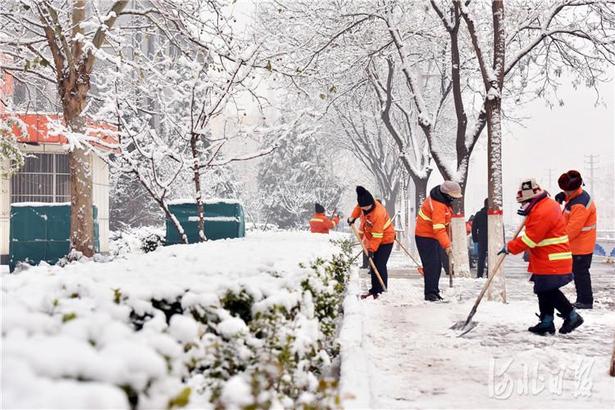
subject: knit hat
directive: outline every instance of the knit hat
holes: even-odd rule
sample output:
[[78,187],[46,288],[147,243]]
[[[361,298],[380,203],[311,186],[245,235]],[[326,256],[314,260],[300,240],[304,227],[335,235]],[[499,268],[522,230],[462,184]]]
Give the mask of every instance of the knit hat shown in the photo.
[[374,199],[370,192],[365,189],[365,188],[361,186],[357,186],[356,188],[358,205],[361,207],[372,205],[374,204]]
[[521,182],[519,189],[517,193],[516,200],[520,203],[528,201],[539,195],[543,192],[542,188],[538,185],[535,179],[531,178],[532,179],[526,179]]
[[448,195],[453,198],[457,199],[462,198],[462,191],[460,186],[457,182],[451,181],[444,181],[440,186],[440,191],[444,194]]
[[578,189],[582,185],[583,181],[581,175],[578,171],[574,170],[569,170],[569,171],[561,175],[558,180],[558,184],[561,189],[565,191],[574,191]]
[[323,213],[325,212],[325,208],[321,205],[319,203],[315,203],[315,212],[318,213]]

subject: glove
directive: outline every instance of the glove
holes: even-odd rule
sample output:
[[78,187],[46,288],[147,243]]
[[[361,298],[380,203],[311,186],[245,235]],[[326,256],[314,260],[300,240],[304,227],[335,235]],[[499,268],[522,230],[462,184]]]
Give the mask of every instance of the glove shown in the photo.
[[370,251],[368,251],[368,256],[369,258],[373,258],[374,256],[374,252]]
[[350,216],[347,220],[348,225],[353,225],[356,219],[351,217]]
[[452,254],[452,249],[450,246],[445,249],[445,253],[450,257]]
[[559,193],[555,195],[554,199],[560,204],[562,204],[564,202],[566,195],[564,192],[559,192]]
[[503,254],[508,255],[510,253],[508,249],[507,250],[507,246],[504,246],[498,253],[497,255],[499,255]]

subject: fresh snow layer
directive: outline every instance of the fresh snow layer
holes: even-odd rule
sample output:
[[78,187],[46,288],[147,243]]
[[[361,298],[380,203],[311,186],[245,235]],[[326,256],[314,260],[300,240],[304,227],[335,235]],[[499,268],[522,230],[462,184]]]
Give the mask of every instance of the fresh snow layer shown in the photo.
[[[518,257],[509,258],[506,269],[507,304],[482,300],[474,319],[479,325],[463,337],[457,337],[460,332],[449,329],[453,323],[465,320],[485,280],[470,278],[456,278],[452,290],[448,285],[448,276],[441,276],[440,288],[447,303],[431,303],[423,301],[423,281],[408,264],[401,270],[399,253],[393,252],[388,291],[376,301],[369,299],[360,302],[355,295],[370,286],[367,276],[352,276],[344,306],[345,314],[340,337],[342,362],[341,369],[341,392],[345,408],[365,409],[454,408],[462,409],[493,408],[566,408],[613,409],[615,401],[615,381],[607,374],[615,329],[615,267],[597,259],[592,267],[595,302],[593,311],[579,311],[586,321],[572,334],[543,337],[528,333],[527,327],[536,324],[537,300],[527,279],[526,266]],[[575,301],[574,283],[563,288],[570,300]],[[557,329],[562,325],[562,319],[558,317],[555,322]]]
[[[184,309],[197,305],[215,308],[226,291],[244,289],[263,305],[272,302],[292,306],[301,295],[300,286],[307,269],[298,267],[300,263],[307,265],[317,257],[328,258],[340,252],[339,247],[330,241],[335,235],[315,235],[305,232],[255,232],[245,238],[160,248],[153,253],[128,255],[108,263],[76,262],[62,268],[45,264],[13,274],[2,273],[2,408],[129,408],[126,394],[117,386],[129,386],[139,391],[148,390],[147,400],[139,402],[139,408],[166,408],[170,397],[174,397],[185,387],[177,370],[185,344],[207,330],[188,315],[172,315],[168,323],[161,311],[152,308],[151,299],[174,301],[179,295]],[[239,408],[245,398],[235,396],[249,388],[241,378],[230,380],[222,393],[229,408]],[[228,316],[218,324],[221,335],[230,338],[248,329],[240,318]],[[314,337],[313,322],[300,325],[297,350]],[[129,316],[132,310],[136,315],[151,315],[140,331],[134,331]],[[191,406],[199,401],[192,395]]]

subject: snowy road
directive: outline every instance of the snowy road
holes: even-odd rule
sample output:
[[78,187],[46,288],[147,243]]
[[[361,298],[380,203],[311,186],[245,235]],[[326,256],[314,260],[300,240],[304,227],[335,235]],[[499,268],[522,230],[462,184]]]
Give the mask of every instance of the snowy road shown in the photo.
[[[478,327],[461,339],[449,328],[451,324],[466,317],[484,281],[475,279],[457,279],[454,289],[448,289],[448,281],[444,276],[439,284],[448,303],[432,304],[423,301],[422,279],[408,267],[399,266],[400,257],[394,254],[392,261],[394,267],[388,293],[379,300],[359,301],[347,298],[347,310],[355,313],[354,333],[346,329],[344,344],[356,344],[354,351],[347,349],[342,370],[342,387],[346,408],[402,409],[416,408],[615,408],[615,380],[607,375],[615,325],[615,266],[594,262],[593,272],[596,303],[593,311],[583,311],[585,323],[578,331],[566,336],[541,337],[527,333],[526,328],[536,323],[537,302],[527,278],[522,260],[514,257],[509,260],[506,269],[509,304],[483,301],[474,319],[479,322]],[[363,273],[355,278],[355,287],[368,288],[368,277]],[[564,290],[574,302],[574,285],[570,284]],[[354,335],[355,341],[349,340],[349,335]],[[562,325],[559,317],[555,326]]]

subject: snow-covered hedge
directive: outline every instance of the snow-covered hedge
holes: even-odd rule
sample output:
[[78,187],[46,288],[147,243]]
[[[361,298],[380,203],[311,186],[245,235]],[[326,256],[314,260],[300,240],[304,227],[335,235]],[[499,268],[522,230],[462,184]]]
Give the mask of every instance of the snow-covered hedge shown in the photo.
[[260,233],[244,239],[167,247],[154,252],[108,263],[74,263],[64,268],[44,266],[2,277],[3,311],[2,316],[3,408],[179,408],[338,408],[337,381],[331,375],[332,361],[337,354],[336,329],[349,269],[349,249],[345,242],[331,242],[327,236],[300,233]]
[[164,245],[166,232],[164,227],[143,226],[145,227],[129,228],[111,232],[110,237],[110,250],[109,252],[111,257],[124,257],[134,253],[146,253],[151,252]]

